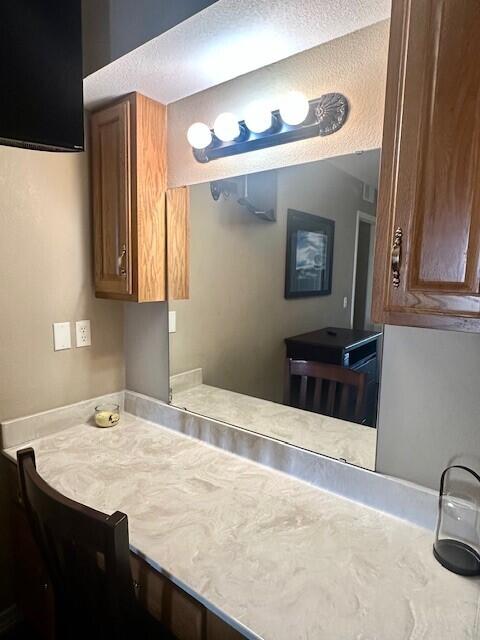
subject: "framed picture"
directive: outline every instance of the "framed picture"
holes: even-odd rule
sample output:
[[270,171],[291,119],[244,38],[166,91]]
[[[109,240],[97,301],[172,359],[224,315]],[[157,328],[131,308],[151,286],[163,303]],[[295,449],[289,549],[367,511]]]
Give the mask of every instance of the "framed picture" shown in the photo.
[[287,215],[287,238],[286,261],[285,298],[311,297],[331,294],[335,221],[318,216],[295,210],[289,209]]

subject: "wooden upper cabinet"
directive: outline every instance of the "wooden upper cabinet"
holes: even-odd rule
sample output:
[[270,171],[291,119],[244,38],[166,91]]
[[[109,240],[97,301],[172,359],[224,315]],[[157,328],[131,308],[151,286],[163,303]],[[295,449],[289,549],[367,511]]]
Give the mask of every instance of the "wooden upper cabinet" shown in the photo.
[[473,0],[393,0],[378,211],[373,311],[374,321],[394,324],[480,331],[479,261],[480,218],[480,2]]
[[161,301],[188,297],[189,263],[188,190],[184,187],[167,191],[166,156],[166,111],[165,106],[136,93],[92,114],[91,119],[91,176],[94,225],[95,289],[98,297],[144,302]]
[[131,247],[131,186],[129,165],[131,152],[129,127],[130,121],[130,102],[125,102],[103,110],[92,117],[92,175],[94,219],[95,265],[95,279],[97,293],[113,293],[127,295],[132,293]]

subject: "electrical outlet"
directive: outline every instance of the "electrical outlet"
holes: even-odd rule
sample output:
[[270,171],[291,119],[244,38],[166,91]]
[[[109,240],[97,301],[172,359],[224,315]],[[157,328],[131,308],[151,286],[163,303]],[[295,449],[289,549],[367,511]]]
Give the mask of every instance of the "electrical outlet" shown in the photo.
[[60,323],[53,323],[54,349],[56,351],[64,350],[71,348],[71,331],[70,322],[64,322]]
[[343,299],[343,308],[346,309],[347,309],[348,305],[348,299],[346,295]]
[[90,320],[82,320],[76,322],[76,347],[85,347],[91,345],[91,325]]

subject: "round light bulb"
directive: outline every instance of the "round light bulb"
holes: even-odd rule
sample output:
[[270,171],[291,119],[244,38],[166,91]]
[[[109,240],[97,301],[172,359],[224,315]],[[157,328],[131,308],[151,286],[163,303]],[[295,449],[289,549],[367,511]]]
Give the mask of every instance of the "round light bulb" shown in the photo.
[[245,114],[245,123],[249,130],[255,133],[261,133],[266,131],[272,127],[272,113],[267,103],[263,101],[259,100],[251,103],[247,106]]
[[211,143],[212,139],[212,134],[209,128],[206,124],[200,122],[196,122],[190,126],[187,132],[187,139],[189,143],[193,148],[198,149],[203,149],[207,147]]
[[289,125],[298,125],[304,122],[309,112],[309,103],[305,96],[300,92],[296,91],[291,91],[282,98],[279,109],[282,120]]
[[226,142],[232,141],[240,135],[240,128],[237,117],[232,113],[226,112],[219,115],[214,122],[214,130],[215,134],[221,141]]

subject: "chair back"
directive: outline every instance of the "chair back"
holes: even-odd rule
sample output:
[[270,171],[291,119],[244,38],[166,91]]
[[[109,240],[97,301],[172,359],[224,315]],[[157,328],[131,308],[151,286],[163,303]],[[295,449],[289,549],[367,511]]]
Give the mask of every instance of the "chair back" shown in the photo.
[[313,361],[287,359],[285,369],[284,403],[302,409],[360,423],[365,419],[365,399],[367,379],[367,374],[354,371],[350,369],[337,365]]
[[37,473],[33,448],[26,448],[17,453],[20,493],[34,537],[42,555],[54,590],[56,618],[56,637],[62,640],[93,639],[103,640],[131,638],[136,616],[136,604],[130,567],[128,525],[128,520],[125,514],[117,512],[110,516],[70,500],[53,489]]

